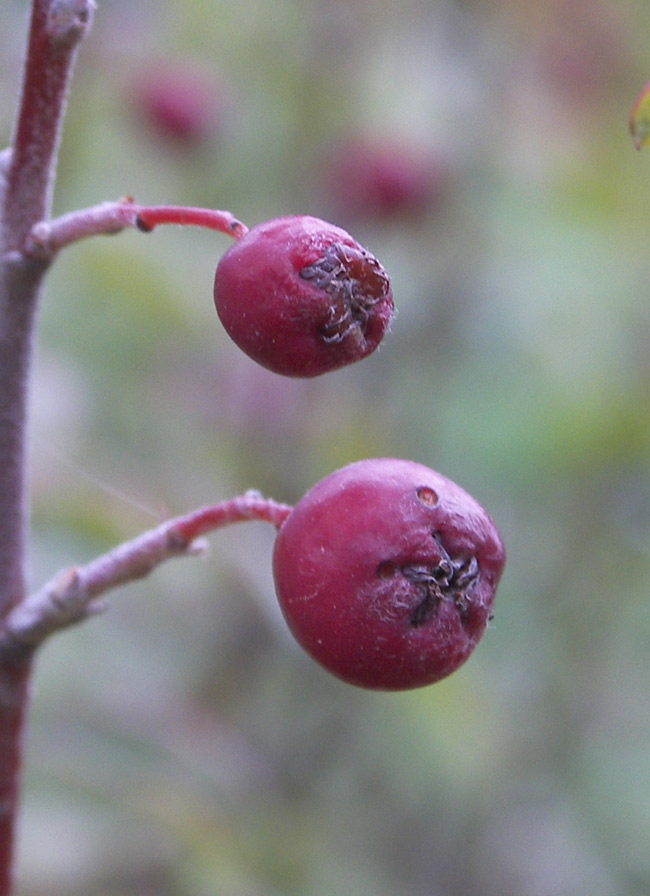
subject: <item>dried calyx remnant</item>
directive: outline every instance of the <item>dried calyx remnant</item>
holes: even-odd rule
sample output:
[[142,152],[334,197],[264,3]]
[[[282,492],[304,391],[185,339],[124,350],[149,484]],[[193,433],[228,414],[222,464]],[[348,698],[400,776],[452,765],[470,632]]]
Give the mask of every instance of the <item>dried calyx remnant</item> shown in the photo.
[[321,327],[321,338],[327,343],[340,343],[356,328],[365,336],[371,309],[380,302],[386,299],[390,290],[389,280],[379,262],[368,252],[338,243],[333,243],[316,262],[302,269],[300,273],[301,277],[329,294],[332,299],[332,303],[329,320]]
[[[380,579],[389,579],[401,575],[418,588],[421,596],[411,615],[410,622],[413,627],[422,626],[433,616],[443,600],[450,600],[454,602],[462,618],[466,615],[469,602],[468,593],[478,580],[480,573],[478,560],[474,555],[463,558],[452,558],[445,547],[440,532],[433,532],[432,536],[441,557],[436,564],[411,564],[399,565],[390,560],[383,561],[377,568],[377,574]],[[424,487],[417,490],[417,499],[426,506],[434,506],[438,500],[436,493],[431,489]]]
[[433,615],[442,600],[453,600],[462,616],[468,609],[468,591],[476,582],[480,574],[478,560],[473,556],[465,560],[452,560],[441,544],[439,536],[434,533],[434,538],[439,542],[443,556],[439,563],[432,567],[413,565],[402,566],[401,572],[408,579],[422,589],[423,597],[414,610],[411,617],[411,625],[415,627],[422,625]]

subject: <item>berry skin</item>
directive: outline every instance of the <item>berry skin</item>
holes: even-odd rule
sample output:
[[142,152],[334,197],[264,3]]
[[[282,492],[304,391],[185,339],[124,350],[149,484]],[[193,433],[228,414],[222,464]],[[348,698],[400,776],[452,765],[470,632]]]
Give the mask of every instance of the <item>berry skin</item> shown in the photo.
[[305,495],[281,526],[275,544],[273,562],[276,591],[283,614],[297,641],[317,662],[348,683],[376,690],[401,690],[427,685],[446,677],[466,661],[481,638],[491,617],[495,592],[505,564],[505,550],[498,531],[486,511],[458,485],[433,470],[412,461],[384,458],[358,461],[326,477]]
[[230,337],[248,355],[263,366],[279,374],[297,377],[316,376],[362,359],[376,349],[390,325],[394,311],[391,285],[386,273],[378,261],[343,229],[310,216],[291,216],[272,220],[254,227],[225,253],[217,267],[214,290],[215,303],[219,317]]

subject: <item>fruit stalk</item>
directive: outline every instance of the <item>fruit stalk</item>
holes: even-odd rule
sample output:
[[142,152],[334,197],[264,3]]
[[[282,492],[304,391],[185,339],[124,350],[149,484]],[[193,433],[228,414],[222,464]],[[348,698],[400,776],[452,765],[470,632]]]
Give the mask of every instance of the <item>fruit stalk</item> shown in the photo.
[[97,601],[103,594],[119,586],[147,576],[163,562],[172,557],[202,553],[204,546],[200,537],[221,527],[244,521],[259,521],[268,522],[279,528],[292,511],[291,507],[265,498],[257,492],[250,491],[240,496],[195,510],[176,518],[171,519],[102,555],[84,566],[63,570],[42,588],[24,601],[7,617],[0,640],[0,660],[34,650],[53,632],[81,621],[104,609]]
[[192,207],[168,205],[160,206],[142,206],[129,197],[115,201],[104,202],[88,208],[70,212],[55,219],[38,221],[31,229],[26,239],[25,250],[33,260],[51,261],[60,250],[78,241],[92,236],[116,234],[127,228],[136,228],[143,232],[149,232],[161,224],[190,225],[211,229],[240,240],[249,229],[229,211]]

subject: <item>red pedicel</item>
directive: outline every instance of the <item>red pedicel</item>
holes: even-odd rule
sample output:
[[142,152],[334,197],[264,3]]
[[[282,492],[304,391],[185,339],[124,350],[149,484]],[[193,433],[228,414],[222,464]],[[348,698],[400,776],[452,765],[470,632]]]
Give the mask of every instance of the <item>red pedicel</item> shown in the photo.
[[376,349],[389,327],[394,313],[392,290],[388,276],[376,258],[341,228],[310,216],[289,216],[268,221],[253,228],[226,252],[217,266],[214,291],[217,312],[227,332],[239,347],[262,366],[285,376],[313,377],[365,358]]
[[377,690],[399,690],[425,686],[446,677],[467,660],[484,633],[491,618],[495,593],[505,562],[505,549],[491,517],[467,492],[441,474],[413,461],[384,458],[358,461],[326,477],[303,497],[280,528],[275,544],[273,564],[277,596],[288,625],[301,646],[331,673],[352,684]]

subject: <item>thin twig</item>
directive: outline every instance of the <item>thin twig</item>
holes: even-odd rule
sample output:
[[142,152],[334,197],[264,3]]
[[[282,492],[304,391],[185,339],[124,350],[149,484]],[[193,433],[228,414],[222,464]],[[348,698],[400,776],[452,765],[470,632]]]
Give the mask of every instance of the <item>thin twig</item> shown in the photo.
[[80,240],[93,236],[115,234],[127,228],[136,228],[145,233],[162,224],[191,225],[213,229],[239,240],[249,229],[228,211],[180,206],[145,206],[137,204],[129,196],[118,201],[104,202],[88,208],[70,212],[55,219],[38,221],[31,229],[26,239],[24,250],[30,257],[40,261],[49,262],[62,249]]
[[215,505],[205,507],[168,521],[115,548],[84,566],[64,570],[15,608],[5,620],[0,638],[0,661],[5,652],[9,655],[16,652],[16,646],[33,649],[54,632],[94,615],[102,608],[97,602],[99,597],[121,585],[147,576],[162,563],[172,557],[202,553],[205,547],[201,536],[227,525],[248,520],[267,521],[279,528],[292,510],[290,506],[266,499],[256,492],[252,491]]

